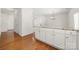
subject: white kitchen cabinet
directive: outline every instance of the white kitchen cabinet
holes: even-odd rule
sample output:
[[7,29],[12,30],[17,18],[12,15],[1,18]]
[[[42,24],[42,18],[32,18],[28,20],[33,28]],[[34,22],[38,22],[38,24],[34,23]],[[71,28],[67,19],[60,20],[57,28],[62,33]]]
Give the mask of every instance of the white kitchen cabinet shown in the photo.
[[54,29],[46,29],[46,42],[52,46],[54,46]]
[[35,32],[35,37],[39,40],[52,46],[53,47],[60,49],[64,49],[71,50],[78,49],[78,44],[77,46],[78,41],[77,43],[78,39],[78,32],[76,31],[63,30],[55,29],[41,28],[34,28]]
[[35,34],[35,38],[36,38],[41,41],[44,42],[46,42],[46,29],[45,28],[41,28],[35,27],[34,30]]
[[46,43],[46,29],[44,28],[40,28],[40,40]]
[[77,32],[75,31],[66,31],[66,35],[65,38],[66,36],[65,40],[66,44],[65,42],[65,49],[72,50],[77,49]]
[[39,28],[35,27],[34,26],[35,37],[36,39],[40,39],[40,32]]
[[54,38],[54,46],[55,46],[60,49],[64,49],[65,47],[65,31],[63,30],[57,30],[56,28]]
[[79,50],[79,31],[77,31],[77,46]]

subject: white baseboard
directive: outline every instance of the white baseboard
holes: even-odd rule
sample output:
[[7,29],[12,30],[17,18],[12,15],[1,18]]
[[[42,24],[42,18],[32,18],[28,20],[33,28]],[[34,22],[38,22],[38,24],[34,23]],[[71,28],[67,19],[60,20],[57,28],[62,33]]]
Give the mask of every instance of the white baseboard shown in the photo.
[[[28,33],[28,34],[21,34],[22,37],[31,34],[31,33]],[[32,32],[33,33],[33,32]]]

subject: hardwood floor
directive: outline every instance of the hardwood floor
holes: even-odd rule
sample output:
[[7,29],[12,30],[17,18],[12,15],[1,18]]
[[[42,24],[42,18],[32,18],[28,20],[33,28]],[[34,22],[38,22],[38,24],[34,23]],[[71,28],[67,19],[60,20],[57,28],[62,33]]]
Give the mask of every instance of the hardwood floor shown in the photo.
[[6,32],[1,34],[0,45],[0,50],[57,50],[57,49],[50,46],[46,44],[35,39],[33,39],[33,34],[31,34],[27,36],[22,37],[17,34],[17,33],[10,31],[11,32]]

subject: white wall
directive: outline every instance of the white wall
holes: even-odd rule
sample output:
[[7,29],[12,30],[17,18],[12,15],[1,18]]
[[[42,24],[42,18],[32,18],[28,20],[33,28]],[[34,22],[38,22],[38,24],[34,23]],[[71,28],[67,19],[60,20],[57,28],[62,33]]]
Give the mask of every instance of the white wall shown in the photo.
[[53,13],[57,14],[56,13],[68,12],[68,9],[66,8],[34,8],[34,14],[37,15],[50,14],[55,14]]
[[1,34],[1,7],[0,9],[0,36]]
[[23,36],[33,33],[33,24],[32,26],[33,22],[32,23],[33,19],[33,13],[32,15],[33,9],[29,8],[21,8],[23,9],[19,8],[16,8],[16,12],[17,11],[15,15],[15,19],[14,23],[15,25],[14,26],[15,32],[22,36]]
[[[41,18],[44,24],[42,24],[46,27],[53,28],[67,28],[68,26],[68,22],[69,18],[68,20],[68,14],[69,10],[64,8],[41,8],[37,9],[34,9],[34,16],[38,17],[38,18],[35,18],[36,22],[37,25],[40,25],[38,24],[37,23],[39,23],[39,16],[40,18],[41,17]],[[55,20],[53,20],[47,19],[47,17],[50,15],[52,15],[55,14]],[[44,17],[46,18],[42,18],[41,16],[45,16]],[[49,15],[47,16],[44,15]],[[42,15],[40,16],[38,15]],[[54,12],[54,13],[53,14],[53,12]],[[46,23],[46,24],[45,25],[45,23]]]
[[57,28],[64,29],[62,28],[66,29],[68,25],[68,13],[62,13],[55,15],[55,20],[52,20],[48,19],[47,24],[46,26],[50,28]]
[[15,32],[19,34],[20,35],[22,35],[22,13],[21,8],[17,8],[16,11],[14,18],[14,28]]
[[22,8],[22,36],[27,35],[33,33],[33,21],[32,23],[33,19],[33,9],[29,8]]

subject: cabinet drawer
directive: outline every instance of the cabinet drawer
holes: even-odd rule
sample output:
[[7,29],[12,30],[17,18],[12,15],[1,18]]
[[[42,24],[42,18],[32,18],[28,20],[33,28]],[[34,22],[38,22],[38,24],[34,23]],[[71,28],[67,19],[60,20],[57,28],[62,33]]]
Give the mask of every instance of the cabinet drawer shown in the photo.
[[66,31],[66,35],[76,35],[78,33],[75,31]]

